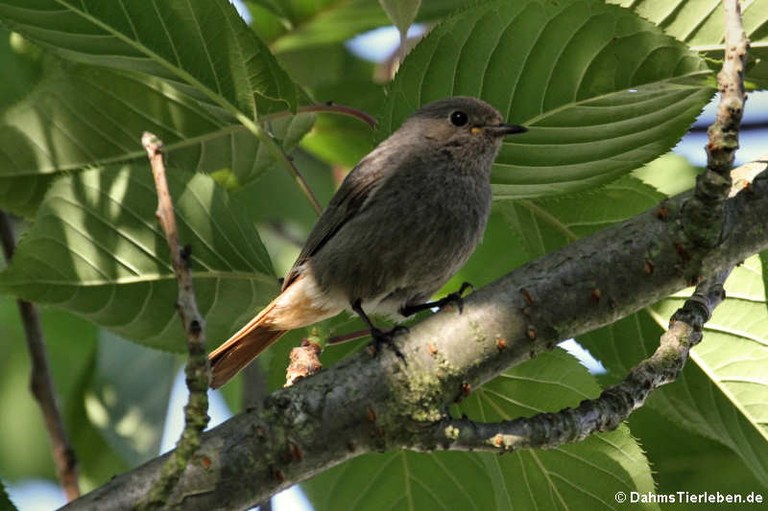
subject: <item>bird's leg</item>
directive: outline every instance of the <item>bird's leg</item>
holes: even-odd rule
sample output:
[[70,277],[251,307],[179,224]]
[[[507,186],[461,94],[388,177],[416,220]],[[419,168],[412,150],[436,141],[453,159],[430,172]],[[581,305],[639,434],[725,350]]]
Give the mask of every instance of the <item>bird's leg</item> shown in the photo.
[[362,308],[361,299],[356,299],[351,305],[353,311],[357,313],[366,324],[370,330],[371,336],[373,340],[373,346],[376,353],[380,351],[382,345],[387,345],[394,351],[395,355],[405,363],[407,363],[403,354],[394,343],[395,336],[401,333],[407,332],[408,328],[404,326],[397,326],[387,331],[383,331],[376,327],[367,315]]
[[437,307],[438,308],[442,308],[449,304],[455,304],[458,308],[461,314],[463,311],[463,295],[466,290],[474,288],[469,282],[463,282],[459,290],[449,294],[438,300],[421,304],[409,305],[402,306],[399,312],[404,316],[408,317],[421,311]]

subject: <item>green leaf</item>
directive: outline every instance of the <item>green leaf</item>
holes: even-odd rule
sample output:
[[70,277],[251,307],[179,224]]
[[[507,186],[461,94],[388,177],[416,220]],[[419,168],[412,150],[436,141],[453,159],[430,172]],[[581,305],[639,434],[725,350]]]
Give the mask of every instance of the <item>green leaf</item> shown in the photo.
[[0,110],[12,104],[26,95],[32,83],[36,82],[42,71],[41,66],[40,52],[38,48],[30,44],[17,34],[11,33],[0,25],[0,69],[14,71],[4,73],[4,77],[0,82]]
[[[102,332],[99,339],[99,346],[94,378],[85,396],[85,409],[90,420],[114,450],[131,466],[136,466],[158,455],[171,390],[178,366],[177,356],[148,349],[128,342],[112,334]],[[151,375],[151,378],[141,378],[136,375]]]
[[524,248],[530,258],[539,257],[571,242],[638,214],[657,204],[664,196],[653,188],[630,176],[626,176],[594,191],[553,198],[530,199],[515,201],[499,201],[497,206],[513,229],[522,239]]
[[398,29],[401,36],[401,44],[406,40],[408,28],[413,24],[421,4],[421,0],[379,0],[379,2],[389,18]]
[[[280,61],[301,83],[312,89],[314,95],[319,101],[335,103],[356,108],[372,115],[380,110],[384,100],[384,88],[373,80],[375,69],[373,65],[352,55],[343,44],[304,48],[280,54]],[[374,130],[363,123],[360,119],[330,113],[319,116],[313,128],[302,141],[302,146],[329,163],[351,168],[374,147]],[[323,66],[319,68],[314,64],[322,60]]]
[[[724,14],[722,3],[718,0],[693,1],[689,0],[665,0],[661,2],[654,0],[609,0],[609,2],[632,8],[635,12],[658,25],[667,33],[689,44],[693,50],[698,51],[722,61],[724,44]],[[751,63],[748,67],[746,79],[755,83],[755,87],[764,88],[768,87],[768,0],[756,0],[748,2],[741,2],[742,18],[745,34],[751,40],[749,54]],[[713,62],[714,70],[719,70],[720,62]]]
[[[49,57],[43,77],[23,100],[6,111],[0,118],[0,204],[13,211],[27,215],[33,213],[52,178],[38,175],[77,169],[90,165],[119,161],[145,160],[146,156],[139,142],[140,134],[146,129],[161,137],[172,160],[179,166],[206,172],[228,169],[237,185],[243,185],[259,177],[274,164],[274,157],[249,131],[226,118],[221,118],[158,79],[125,72],[67,63]],[[281,140],[284,150],[291,150],[312,127],[314,114],[277,116],[267,124],[274,137]]]
[[[251,133],[242,126],[227,126],[209,134],[199,137],[190,144],[184,141],[166,148],[176,165],[185,169],[201,172],[212,173],[220,184],[225,184],[227,188],[239,188],[258,180],[268,171],[276,166],[275,156]],[[310,112],[301,114],[280,116],[267,122],[267,128],[275,139],[279,141],[284,151],[292,151],[313,126],[316,116]]]
[[33,217],[38,207],[55,176],[51,174],[46,175],[28,176],[0,177],[0,209],[7,211],[22,217]]
[[[764,341],[768,334],[768,316],[765,312],[765,292],[758,259],[753,256],[734,270],[725,287],[728,297],[716,310],[711,320],[706,324],[702,342],[692,350],[684,372],[677,382],[654,393],[647,403],[681,426],[722,443],[737,453],[763,484],[768,484],[768,384],[765,368],[768,360],[768,347]],[[621,377],[635,364],[652,353],[658,345],[658,340],[671,316],[691,293],[689,288],[654,306],[650,316],[646,313],[639,313],[578,339],[612,372],[612,380]]]
[[448,293],[457,291],[461,286],[463,282],[469,282],[477,289],[490,283],[509,273],[512,268],[518,267],[527,262],[528,256],[521,239],[520,233],[510,228],[504,213],[505,207],[503,203],[495,203],[487,225],[483,240],[463,268],[456,273],[437,295],[441,297]]
[[505,141],[494,168],[493,179],[497,198],[518,198],[576,191],[615,179],[669,150],[685,132],[713,92],[702,83],[709,73],[703,60],[680,43],[630,11],[593,0],[566,2],[530,0],[516,2],[494,1],[480,4],[447,18],[416,46],[405,60],[390,88],[381,126],[381,137],[390,133],[420,105],[450,95],[479,96],[498,108],[508,121],[528,125],[530,132]]
[[347,117],[325,115],[319,117],[312,130],[302,142],[302,147],[306,149],[322,160],[349,168],[353,167],[374,148],[372,130],[362,125],[359,120]]
[[760,262],[761,260],[761,268],[763,280],[764,288],[766,292],[766,305],[768,308],[768,252],[764,251],[759,254]]
[[[190,169],[210,172],[222,168],[230,168],[241,185],[258,177],[274,163],[274,159],[247,130],[230,119],[219,117],[159,79],[126,72],[73,64],[50,58],[47,63],[43,77],[23,100],[7,110],[0,118],[0,177],[22,177],[79,169],[85,166],[120,161],[147,160],[139,141],[142,131],[151,131],[161,138],[173,161]],[[293,148],[312,125],[314,114],[280,117],[270,123],[274,136],[282,140],[285,150]],[[22,186],[14,181],[0,178],[0,196],[13,201]],[[26,183],[40,185],[23,195],[38,197],[50,180],[35,180],[28,178]]]
[[200,100],[224,109],[231,115],[241,115],[252,119],[262,114],[295,107],[302,93],[280,67],[267,48],[247,26],[231,4],[225,0],[168,0],[152,4],[152,9],[142,2],[104,2],[100,0],[41,0],[31,3],[26,0],[1,0],[0,5],[0,19],[13,30],[69,59],[90,64],[139,72],[165,79]]
[[[176,316],[177,285],[170,266],[167,246],[154,217],[156,196],[148,165],[97,169],[57,180],[47,195],[32,228],[22,240],[10,267],[0,275],[0,286],[31,301],[56,305],[76,313],[129,339],[168,350],[183,350],[185,343],[179,320]],[[236,325],[269,301],[277,289],[270,262],[258,235],[238,202],[229,198],[207,175],[191,175],[174,168],[168,170],[169,184],[177,215],[180,243],[192,247],[191,263],[198,305],[206,320],[206,333],[211,342],[228,336]]]
[[[551,450],[527,450],[505,454],[441,452],[424,454],[403,451],[361,456],[311,479],[304,486],[316,510],[358,508],[365,503],[375,503],[377,509],[622,509],[614,497],[617,491],[652,492],[654,485],[646,459],[626,428],[621,426],[617,431],[593,436],[582,442]],[[481,388],[460,407],[472,418],[484,421],[508,419],[541,411],[554,411],[566,406],[573,406],[586,397],[593,397],[600,391],[594,381],[580,364],[560,349],[511,370]],[[640,509],[657,509],[656,505],[641,505]]]
[[[651,407],[647,406],[633,412],[629,419],[629,425],[633,435],[637,437],[644,449],[654,469],[654,478],[657,484],[656,494],[675,494],[680,491],[698,494],[703,492],[747,495],[761,488],[760,482],[756,480],[742,460],[733,452],[721,444],[694,434],[670,421]],[[665,509],[696,511],[702,509],[702,503],[677,502]],[[702,467],[717,467],[717,470],[702,469]]]
[[634,171],[632,175],[643,182],[653,187],[660,192],[669,197],[676,195],[693,188],[695,184],[695,180],[700,170],[693,166],[685,157],[672,153],[668,153],[653,161],[641,168]]

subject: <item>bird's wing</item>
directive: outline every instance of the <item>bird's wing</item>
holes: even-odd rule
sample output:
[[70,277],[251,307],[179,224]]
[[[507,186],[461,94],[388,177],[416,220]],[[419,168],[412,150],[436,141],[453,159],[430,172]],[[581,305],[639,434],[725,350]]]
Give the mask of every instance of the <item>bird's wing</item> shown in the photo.
[[378,150],[374,151],[361,161],[346,177],[309,235],[302,250],[283,283],[283,290],[292,283],[298,275],[299,267],[326,244],[342,227],[360,211],[373,193],[383,182],[389,168],[395,163],[384,157],[387,151],[381,151],[381,145]]

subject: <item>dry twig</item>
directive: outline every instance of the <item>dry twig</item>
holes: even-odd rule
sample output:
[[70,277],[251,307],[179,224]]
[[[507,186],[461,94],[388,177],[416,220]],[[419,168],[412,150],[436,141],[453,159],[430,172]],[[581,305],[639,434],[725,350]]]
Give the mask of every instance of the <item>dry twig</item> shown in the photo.
[[143,133],[142,143],[148,154],[157,191],[158,199],[157,217],[166,238],[170,252],[172,266],[178,283],[178,294],[177,309],[187,336],[188,360],[185,370],[186,381],[189,392],[189,400],[184,409],[185,417],[185,427],[175,449],[164,465],[159,477],[152,486],[140,508],[145,509],[156,509],[164,507],[171,492],[192,458],[200,444],[201,434],[208,424],[209,418],[207,414],[208,402],[207,392],[210,376],[204,336],[204,323],[196,305],[190,268],[191,251],[189,247],[180,248],[173,207],[165,175],[162,141],[150,133]]
[[[68,500],[72,501],[80,496],[76,455],[67,436],[58,404],[54,387],[50,375],[43,334],[37,307],[33,304],[24,300],[17,300],[31,361],[30,389],[38,403],[44,417],[45,426],[51,441],[57,476]],[[10,263],[15,247],[15,241],[11,221],[5,212],[0,211],[0,235],[6,260]]]

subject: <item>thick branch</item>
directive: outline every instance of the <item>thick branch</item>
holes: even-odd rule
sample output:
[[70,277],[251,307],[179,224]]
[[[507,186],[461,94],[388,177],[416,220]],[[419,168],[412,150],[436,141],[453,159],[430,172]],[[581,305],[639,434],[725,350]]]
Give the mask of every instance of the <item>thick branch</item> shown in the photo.
[[[40,408],[44,418],[45,426],[51,441],[54,461],[58,478],[68,500],[72,501],[80,496],[76,455],[67,436],[60,410],[57,401],[56,394],[50,374],[42,329],[37,307],[32,303],[22,300],[17,300],[18,306],[24,329],[31,362],[30,389]],[[15,250],[15,241],[12,224],[6,213],[0,210],[0,236],[6,261],[10,262]]]
[[[427,450],[438,448],[435,440],[424,440],[423,429],[444,416],[445,408],[461,394],[464,384],[478,386],[512,365],[520,364],[563,339],[579,335],[611,323],[686,287],[690,276],[713,275],[768,247],[768,235],[762,222],[753,221],[768,216],[768,178],[763,171],[747,189],[725,203],[726,229],[720,244],[712,249],[694,245],[690,250],[682,248],[681,207],[692,195],[680,195],[637,217],[583,239],[520,268],[466,298],[463,314],[445,309],[412,327],[410,333],[398,338],[409,365],[400,364],[388,349],[373,359],[365,351],[267,398],[263,410],[247,412],[204,434],[198,454],[180,480],[172,496],[178,509],[242,508],[265,499],[276,492],[357,455],[370,451],[402,447]],[[71,505],[67,509],[123,509],[136,503],[156,475],[165,458],[159,458],[117,478]]]

